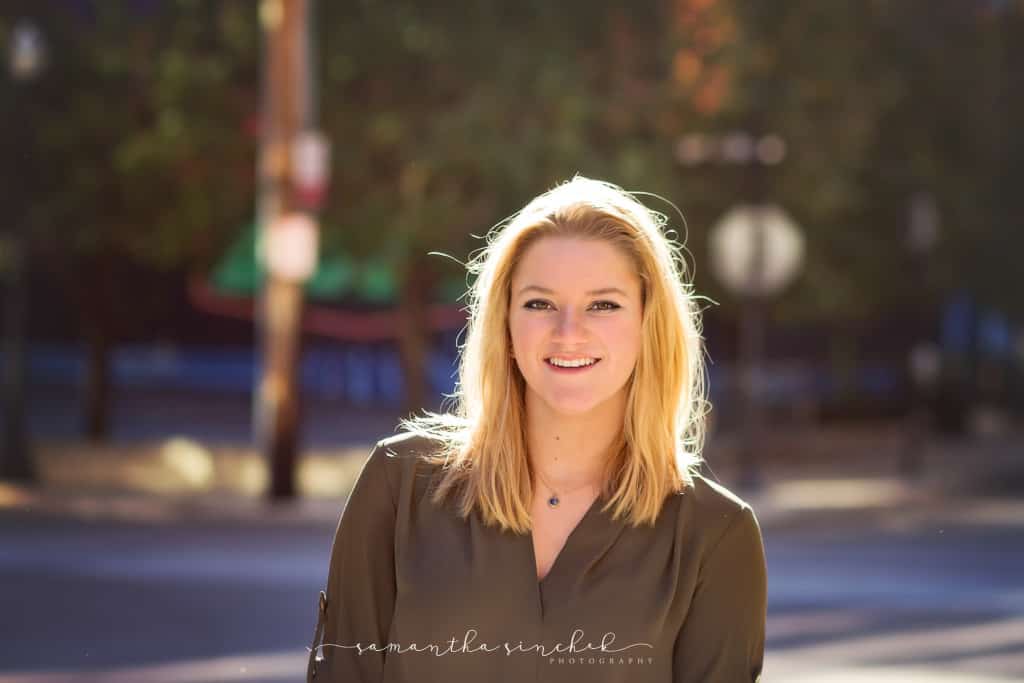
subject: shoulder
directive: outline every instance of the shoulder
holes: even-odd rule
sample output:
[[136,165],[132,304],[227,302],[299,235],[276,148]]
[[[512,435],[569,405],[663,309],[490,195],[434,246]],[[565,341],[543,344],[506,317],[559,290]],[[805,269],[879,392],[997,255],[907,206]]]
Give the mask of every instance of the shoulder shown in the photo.
[[693,486],[687,487],[680,495],[690,497],[697,511],[706,516],[715,516],[730,517],[746,509],[750,509],[750,505],[737,494],[721,484],[710,480],[699,474],[693,474]]
[[408,432],[402,432],[379,440],[375,443],[364,467],[375,475],[387,480],[390,488],[394,491],[401,489],[403,480],[410,479],[419,473],[439,467],[432,461],[443,447],[443,442],[425,436]]
[[374,451],[381,451],[384,457],[393,459],[422,458],[434,454],[442,446],[441,441],[410,432],[402,432],[379,440],[375,444]]
[[759,526],[753,508],[737,494],[722,485],[695,473],[693,483],[680,493],[680,523],[684,526],[688,526],[701,536],[702,544],[707,551],[712,551],[725,536],[736,533],[759,535]]

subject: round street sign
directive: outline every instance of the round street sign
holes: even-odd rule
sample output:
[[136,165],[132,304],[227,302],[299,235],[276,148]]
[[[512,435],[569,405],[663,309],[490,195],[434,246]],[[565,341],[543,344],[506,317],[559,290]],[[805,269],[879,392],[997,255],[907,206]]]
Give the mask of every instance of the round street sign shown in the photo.
[[710,243],[712,267],[717,278],[729,289],[737,294],[765,296],[778,293],[795,278],[803,262],[805,249],[803,236],[799,228],[780,207],[773,205],[738,205],[729,210],[711,230]]
[[305,282],[315,271],[318,259],[318,232],[316,223],[309,215],[299,212],[282,215],[270,224],[263,243],[262,256],[269,272],[277,277],[294,282]]

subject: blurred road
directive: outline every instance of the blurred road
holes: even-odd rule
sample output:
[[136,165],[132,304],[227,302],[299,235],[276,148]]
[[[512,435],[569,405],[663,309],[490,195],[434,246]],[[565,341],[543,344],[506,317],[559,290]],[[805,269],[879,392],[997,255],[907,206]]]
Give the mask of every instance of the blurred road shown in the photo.
[[[0,576],[0,683],[90,681],[301,681],[314,622],[316,596],[325,574],[334,524],[324,519],[163,519],[159,521],[87,520],[9,509],[0,513]],[[878,516],[852,513],[774,525],[766,514],[764,528],[770,572],[770,614],[768,651],[764,681],[955,681],[1024,681],[1024,504],[1009,502],[999,505],[950,506]]]
[[852,524],[844,529],[765,531],[770,574],[769,638],[765,680],[825,683],[844,681],[953,681],[1024,680],[1024,504],[970,518],[951,512],[934,514],[928,519],[899,516],[871,525]]
[[[258,493],[266,486],[266,462],[249,444],[250,405],[238,397],[153,394],[122,391],[114,406],[114,432],[110,444],[93,445],[79,439],[70,397],[53,392],[37,393],[32,408],[43,487],[35,489],[0,483],[0,683],[261,681],[271,683],[302,680],[332,536],[343,497],[375,440],[393,433],[397,415],[387,410],[359,409],[336,401],[311,401],[307,407],[304,453],[297,476],[302,498],[271,511]],[[940,682],[979,683],[1024,679],[1024,495],[1023,435],[929,442],[920,477],[898,477],[900,455],[907,446],[900,423],[845,428],[789,427],[773,432],[762,452],[767,484],[761,491],[736,491],[755,506],[765,534],[770,580],[769,640],[763,683]],[[726,485],[736,480],[735,434],[718,432],[711,438],[709,459]]]

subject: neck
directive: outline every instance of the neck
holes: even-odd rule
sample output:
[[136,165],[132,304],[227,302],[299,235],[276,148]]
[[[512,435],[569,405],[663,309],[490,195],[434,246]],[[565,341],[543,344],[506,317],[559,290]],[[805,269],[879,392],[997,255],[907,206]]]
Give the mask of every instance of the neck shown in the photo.
[[625,394],[617,395],[586,414],[578,415],[564,415],[553,411],[537,397],[528,393],[526,400],[526,433],[529,458],[535,470],[539,469],[548,483],[557,489],[572,489],[590,483],[599,488],[603,482],[604,469],[621,432],[625,415]]

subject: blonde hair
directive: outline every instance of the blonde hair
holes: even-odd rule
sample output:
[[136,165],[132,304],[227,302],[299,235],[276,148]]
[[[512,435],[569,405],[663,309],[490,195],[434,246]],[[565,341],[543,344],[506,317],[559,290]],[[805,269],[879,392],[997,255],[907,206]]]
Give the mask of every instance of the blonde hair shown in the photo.
[[445,465],[432,499],[438,504],[450,495],[456,498],[459,513],[465,518],[477,508],[485,523],[523,534],[531,528],[532,481],[525,436],[525,380],[512,360],[508,320],[512,274],[528,246],[547,236],[603,240],[619,248],[635,265],[640,278],[643,304],[641,344],[635,369],[630,377],[624,425],[608,463],[602,494],[615,519],[627,517],[632,526],[653,525],[668,494],[685,492],[699,464],[708,409],[699,309],[690,285],[684,281],[685,265],[681,246],[662,233],[667,220],[620,188],[608,183],[578,176],[540,195],[485,237],[487,244],[465,267],[478,276],[469,291],[467,334],[461,350],[453,413],[431,413],[400,420],[401,429],[441,442],[427,460]]

